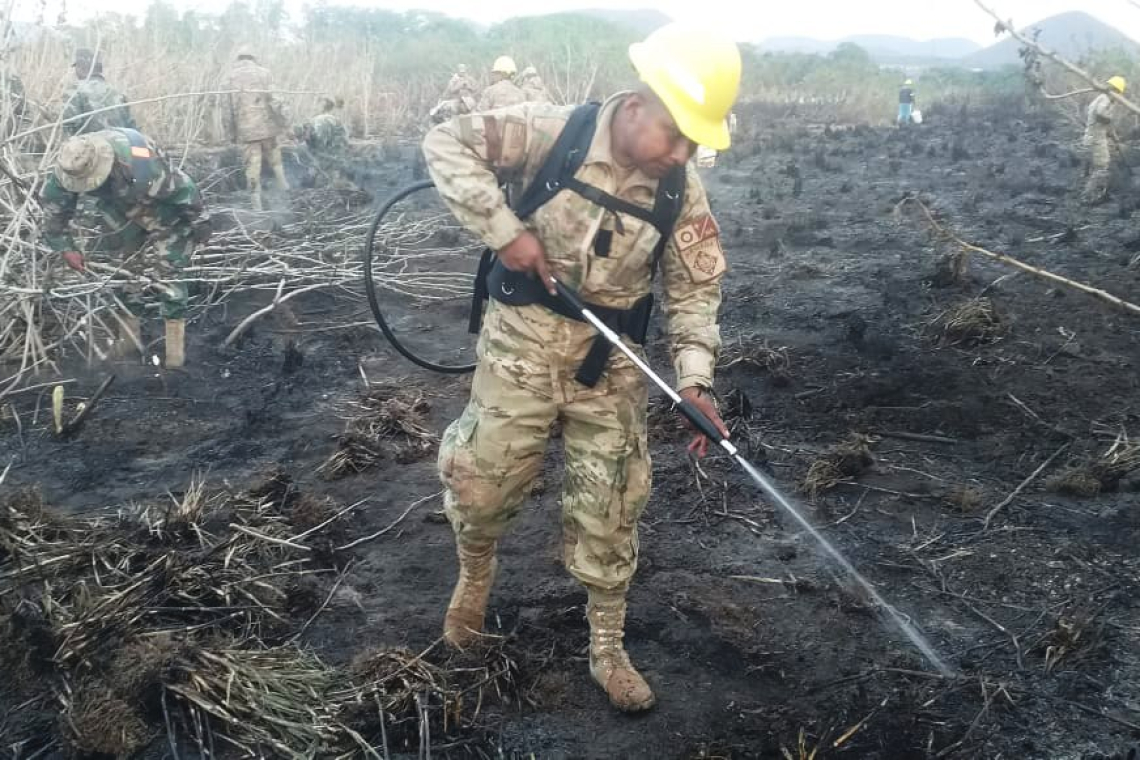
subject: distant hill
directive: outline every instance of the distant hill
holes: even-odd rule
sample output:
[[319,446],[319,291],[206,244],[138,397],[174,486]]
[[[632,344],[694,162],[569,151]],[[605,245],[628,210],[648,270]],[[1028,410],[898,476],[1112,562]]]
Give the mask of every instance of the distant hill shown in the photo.
[[572,11],[577,14],[589,16],[600,19],[614,25],[626,28],[643,36],[671,22],[672,18],[659,11],[652,9],[621,10],[615,9],[593,8]]
[[852,35],[838,40],[826,41],[803,37],[779,37],[769,38],[759,43],[760,50],[774,52],[796,52],[820,54],[827,54],[843,43],[853,43],[863,48],[877,61],[884,63],[897,63],[912,60],[947,60],[960,58],[979,51],[981,46],[965,38],[944,38],[921,41],[904,37],[885,35]]
[[[1035,29],[1040,29],[1039,43],[1071,60],[1079,59],[1092,50],[1122,48],[1135,53],[1140,51],[1140,44],[1110,26],[1083,12],[1075,11],[1049,17],[1020,31],[1030,34]],[[1020,43],[1008,36],[999,42],[962,59],[961,64],[969,67],[982,68],[996,68],[1021,62],[1018,53]]]

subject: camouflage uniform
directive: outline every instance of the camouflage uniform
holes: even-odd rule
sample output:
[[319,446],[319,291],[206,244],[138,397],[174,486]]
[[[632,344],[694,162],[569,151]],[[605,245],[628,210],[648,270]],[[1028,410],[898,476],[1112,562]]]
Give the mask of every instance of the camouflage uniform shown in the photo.
[[[485,544],[500,537],[520,510],[540,469],[552,422],[562,420],[566,460],[563,509],[568,569],[590,588],[623,593],[637,567],[637,526],[650,491],[650,460],[646,434],[647,382],[633,364],[615,351],[600,382],[591,389],[573,379],[596,334],[590,325],[559,316],[539,305],[513,307],[491,301],[478,343],[478,363],[468,407],[446,431],[438,456],[447,512],[461,546]],[[524,223],[507,207],[497,181],[510,178],[527,185],[540,167],[573,108],[528,103],[489,115],[463,116],[431,130],[423,147],[437,189],[462,224],[479,234],[488,246],[499,251],[528,228],[544,242],[551,271],[592,303],[626,309],[651,290],[650,260],[659,233],[649,224],[625,215],[617,225],[613,214],[571,192],[560,193]],[[711,385],[720,340],[717,319],[725,261],[706,195],[696,173],[688,169],[685,202],[662,261],[665,309],[679,388]],[[616,167],[611,151],[610,122],[626,93],[608,99],[598,117],[598,129],[577,178],[647,209],[653,204],[658,181]],[[612,239],[605,257],[591,252],[599,234]]]
[[[99,188],[87,194],[93,197],[107,231],[98,244],[103,250],[112,249],[128,254],[140,251],[149,241],[154,251],[137,264],[127,263],[125,268],[139,271],[153,266],[155,279],[170,280],[188,265],[196,242],[209,236],[209,217],[195,183],[181,170],[171,166],[158,147],[147,137],[145,149],[133,147],[123,130],[107,130],[90,136],[109,140],[113,148],[115,160],[109,177]],[[66,190],[53,173],[46,182],[41,197],[44,214],[44,239],[50,249],[57,253],[79,250],[69,228],[80,194]],[[161,296],[162,314],[166,319],[182,319],[186,311],[187,289],[183,282],[172,282]],[[142,314],[144,302],[141,286],[133,287],[123,300],[133,314]],[[150,179],[141,187],[136,187],[135,165],[140,159],[149,161]]]
[[442,100],[429,112],[429,119],[432,125],[447,121],[457,116],[474,112],[476,104],[473,98],[469,96]]
[[1108,94],[1101,93],[1090,105],[1087,115],[1087,123],[1082,145],[1089,155],[1090,172],[1083,194],[1086,201],[1098,201],[1106,195],[1110,176],[1110,131],[1119,110],[1115,102]]
[[487,111],[516,105],[526,102],[526,98],[522,90],[509,79],[503,79],[488,86],[483,92],[477,105],[477,111]]
[[453,74],[446,87],[441,100],[459,99],[467,97],[474,97],[477,90],[477,85],[473,78],[468,74],[464,72],[458,72]]
[[124,95],[106,82],[102,73],[102,64],[91,52],[82,49],[76,53],[75,67],[79,78],[65,96],[61,119],[66,120],[106,108],[111,109],[92,114],[89,118],[64,123],[63,128],[70,135],[95,132],[115,128],[136,128]]
[[349,146],[347,131],[341,119],[333,113],[325,112],[313,118],[306,142],[313,154],[321,171],[327,174],[334,184],[351,184],[347,178],[346,159]]
[[541,78],[533,67],[527,67],[522,73],[520,77],[519,85],[523,92],[526,102],[545,103],[551,103],[551,98]]
[[[224,85],[225,89],[242,91],[229,96],[229,118],[232,135],[242,146],[247,182],[256,209],[261,207],[261,181],[263,156],[272,169],[280,189],[289,189],[289,184],[285,176],[278,138],[283,133],[286,120],[282,105],[273,95],[270,72],[246,56],[235,62]],[[261,92],[245,92],[249,90]]]

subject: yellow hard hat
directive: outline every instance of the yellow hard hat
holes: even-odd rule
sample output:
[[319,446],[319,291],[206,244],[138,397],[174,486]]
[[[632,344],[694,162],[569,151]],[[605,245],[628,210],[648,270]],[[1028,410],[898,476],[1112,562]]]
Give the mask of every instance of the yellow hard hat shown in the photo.
[[1107,84],[1114,88],[1121,93],[1125,92],[1127,84],[1123,76],[1116,75],[1107,80]]
[[629,56],[641,79],[661,99],[683,134],[698,144],[718,150],[729,148],[730,140],[726,119],[737,97],[741,74],[741,58],[736,44],[728,38],[712,31],[679,23],[671,23],[651,33],[645,41],[629,46]]
[[904,83],[904,85],[910,86],[908,85],[913,85],[913,81],[910,79],[906,79]]
[[517,71],[517,67],[513,59],[509,56],[503,55],[496,59],[491,69],[493,73],[499,73],[514,77]]

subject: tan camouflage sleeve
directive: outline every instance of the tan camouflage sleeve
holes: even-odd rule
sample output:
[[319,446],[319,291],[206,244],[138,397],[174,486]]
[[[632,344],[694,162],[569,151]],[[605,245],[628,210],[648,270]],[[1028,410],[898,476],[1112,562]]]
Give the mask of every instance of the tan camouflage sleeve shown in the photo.
[[726,270],[726,262],[719,236],[719,229],[712,215],[705,190],[691,164],[687,169],[687,180],[684,206],[663,256],[664,307],[678,390],[693,386],[712,387],[715,366],[721,343],[718,321],[718,312],[721,301],[721,281]]
[[499,184],[500,180],[522,172],[534,141],[530,104],[525,104],[484,114],[462,115],[433,127],[424,139],[423,148],[428,170],[440,195],[460,222],[479,236],[488,247],[498,252],[524,232],[525,227],[509,207]]

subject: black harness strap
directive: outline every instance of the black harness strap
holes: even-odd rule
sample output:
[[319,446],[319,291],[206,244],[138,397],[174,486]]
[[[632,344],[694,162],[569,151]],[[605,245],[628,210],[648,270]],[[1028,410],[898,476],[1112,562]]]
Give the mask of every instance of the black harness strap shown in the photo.
[[[595,131],[600,103],[587,103],[574,110],[539,171],[513,207],[519,219],[526,219],[565,188],[617,215],[624,214],[644,221],[658,230],[660,237],[651,257],[651,278],[654,277],[682,206],[685,182],[685,167],[677,167],[659,182],[653,209],[647,209],[615,196],[577,179],[575,175],[583,163]],[[506,269],[492,250],[486,249],[481,258],[476,277],[468,328],[472,334],[480,330],[484,303],[489,297],[509,305],[521,306],[537,303],[567,318],[583,321],[582,317],[560,299],[549,294],[534,277]],[[587,303],[588,308],[613,330],[640,345],[646,340],[654,302],[653,293],[641,297],[630,309],[618,309]],[[576,380],[589,387],[595,386],[603,374],[612,351],[611,344],[599,335],[594,340],[576,375]]]

